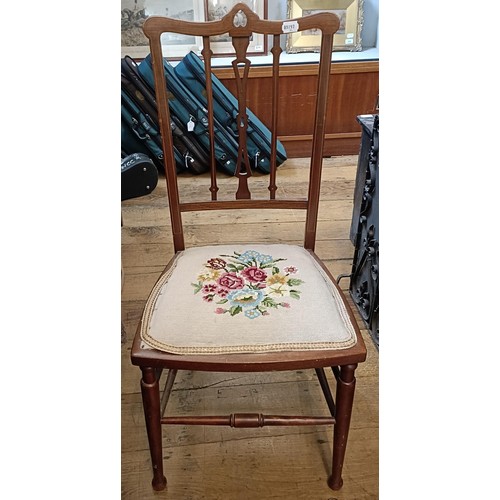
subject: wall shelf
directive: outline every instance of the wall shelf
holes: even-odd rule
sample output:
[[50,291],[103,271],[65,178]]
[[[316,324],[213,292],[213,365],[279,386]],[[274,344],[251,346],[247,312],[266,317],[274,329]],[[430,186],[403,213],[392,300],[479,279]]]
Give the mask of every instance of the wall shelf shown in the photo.
[[[375,47],[355,52],[332,52],[332,62],[368,61],[378,61],[379,57],[379,49]],[[280,61],[284,64],[305,64],[314,63],[319,61],[319,53],[306,52],[308,53],[289,54],[283,52],[280,57]],[[252,66],[272,65],[272,54],[262,56],[253,56],[247,57],[251,62]],[[225,67],[230,67],[233,57],[221,57],[212,59],[212,65],[214,68]]]

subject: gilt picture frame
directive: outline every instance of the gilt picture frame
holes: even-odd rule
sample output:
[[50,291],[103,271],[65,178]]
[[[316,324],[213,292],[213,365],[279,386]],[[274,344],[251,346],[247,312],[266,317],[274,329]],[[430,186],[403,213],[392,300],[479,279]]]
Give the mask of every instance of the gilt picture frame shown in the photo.
[[[238,3],[244,3],[262,19],[267,19],[268,11],[268,4],[267,0],[205,0],[205,21],[213,21],[221,19],[228,12]],[[236,54],[234,48],[228,36],[224,35],[215,37],[211,37],[211,48],[215,56],[228,56]],[[253,34],[248,48],[247,55],[263,55],[267,54],[267,37],[262,34]]]
[[[121,57],[127,55],[137,60],[145,58],[149,53],[149,42],[142,30],[142,25],[148,17],[156,15],[164,16],[191,21],[203,21],[205,9],[204,0],[121,0]],[[182,59],[190,50],[199,53],[199,48],[202,43],[201,37],[189,36],[171,33],[164,33],[161,39],[165,58],[175,60]]]
[[[332,12],[338,16],[340,21],[340,25],[339,30],[335,33],[332,51],[362,51],[362,45],[361,34],[363,23],[363,6],[364,0],[287,0],[287,18],[292,19],[323,12]],[[307,31],[288,33],[286,43],[286,52],[291,54],[305,52],[319,52],[320,48],[320,35],[312,30]]]

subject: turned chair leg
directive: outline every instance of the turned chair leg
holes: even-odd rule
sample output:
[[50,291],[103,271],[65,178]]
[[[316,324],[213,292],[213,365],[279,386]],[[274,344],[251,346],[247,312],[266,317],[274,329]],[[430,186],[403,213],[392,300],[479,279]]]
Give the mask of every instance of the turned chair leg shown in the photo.
[[339,490],[342,486],[343,482],[342,477],[342,471],[346,448],[351,416],[355,387],[355,371],[357,364],[342,366],[340,372],[337,378],[336,401],[336,422],[334,426],[333,461],[332,462],[332,474],[328,481],[329,487],[334,490]]
[[162,434],[161,425],[161,415],[160,400],[159,381],[153,368],[147,367],[141,367],[142,373],[141,387],[146,425],[152,464],[153,472],[152,486],[155,491],[160,491],[165,489],[167,482],[163,472]]

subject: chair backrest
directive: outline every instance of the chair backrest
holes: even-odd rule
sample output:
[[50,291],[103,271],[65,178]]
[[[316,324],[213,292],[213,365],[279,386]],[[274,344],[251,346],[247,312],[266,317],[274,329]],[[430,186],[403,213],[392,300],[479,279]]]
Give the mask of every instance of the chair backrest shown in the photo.
[[[163,146],[168,197],[175,252],[185,249],[182,222],[182,212],[207,210],[272,209],[302,209],[306,210],[304,247],[313,250],[315,246],[327,104],[333,36],[339,27],[338,17],[330,13],[323,13],[282,21],[262,20],[243,3],[238,3],[221,20],[208,22],[193,22],[156,16],[149,17],[142,27],[149,40]],[[202,37],[203,41],[202,55],[205,72],[208,115],[208,130],[211,148],[210,185],[207,191],[207,199],[196,202],[180,203],[171,127],[163,57],[168,56],[168,49],[163,53],[161,36],[163,32]],[[318,68],[315,119],[312,125],[312,149],[308,190],[305,198],[291,199],[280,199],[278,192],[276,163],[279,115],[279,78],[281,46],[280,39],[288,33],[317,29],[321,39]],[[269,196],[264,199],[252,199],[249,182],[252,172],[247,150],[247,82],[251,64],[247,56],[247,50],[253,33],[272,36],[272,118],[269,127],[271,134],[271,163],[268,188]],[[211,36],[228,34],[231,38],[235,53],[232,63],[236,82],[236,98],[238,102],[238,113],[236,119],[238,127],[238,156],[235,174],[237,184],[234,200],[218,200],[217,171],[214,146],[214,130],[212,82],[212,63]]]

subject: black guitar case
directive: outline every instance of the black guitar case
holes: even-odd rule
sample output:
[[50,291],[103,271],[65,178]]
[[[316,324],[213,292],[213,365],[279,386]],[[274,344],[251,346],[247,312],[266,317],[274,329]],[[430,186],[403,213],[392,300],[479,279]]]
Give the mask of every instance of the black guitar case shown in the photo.
[[150,194],[156,187],[158,183],[158,170],[152,159],[145,154],[141,153],[134,153],[121,159],[121,199],[122,201]]

